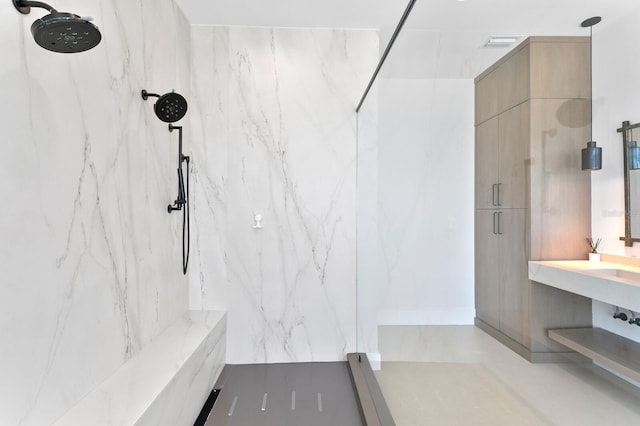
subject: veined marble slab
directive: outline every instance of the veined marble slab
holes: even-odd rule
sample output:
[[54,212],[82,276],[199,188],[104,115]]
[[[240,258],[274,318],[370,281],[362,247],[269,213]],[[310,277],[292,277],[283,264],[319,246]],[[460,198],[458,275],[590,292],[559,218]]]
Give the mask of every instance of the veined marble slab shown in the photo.
[[[339,361],[356,349],[356,105],[376,64],[379,50],[377,32],[357,30],[238,28],[196,26],[192,33],[191,142],[194,181],[192,227],[192,258],[190,268],[190,308],[227,310],[229,330],[227,360],[232,363]],[[263,228],[254,228],[254,216],[261,215]]]
[[183,316],[82,400],[54,424],[59,425],[191,425],[196,419],[225,363],[226,339],[226,313],[217,311],[191,311]]
[[[92,17],[104,36],[97,48],[70,56],[47,51],[35,44],[29,27],[44,12],[36,8],[28,15],[21,15],[10,2],[0,2],[0,42],[5,47],[0,65],[0,123],[4,131],[0,161],[0,191],[12,206],[4,210],[0,224],[0,340],[3,344],[0,366],[0,425],[49,426],[188,311],[188,278],[182,274],[182,216],[167,214],[166,206],[175,199],[177,138],[153,113],[154,100],[144,101],[139,94],[142,89],[163,93],[175,89],[190,101],[190,25],[173,0],[92,0],[80,2],[59,2],[55,7]],[[192,134],[185,132],[185,146]]]
[[609,262],[594,262],[583,260],[570,260],[566,261],[529,261],[529,279],[547,285],[634,311],[640,313],[640,267]]

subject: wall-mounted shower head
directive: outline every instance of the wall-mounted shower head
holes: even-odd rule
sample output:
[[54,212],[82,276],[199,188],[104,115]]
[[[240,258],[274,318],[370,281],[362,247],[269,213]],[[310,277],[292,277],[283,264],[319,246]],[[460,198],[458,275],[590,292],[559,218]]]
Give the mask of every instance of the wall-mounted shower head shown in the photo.
[[157,97],[158,99],[154,106],[154,110],[158,118],[162,121],[168,123],[176,122],[183,118],[186,114],[188,106],[185,98],[180,94],[173,92],[161,95],[150,93],[143,89],[141,92],[142,99],[146,100],[150,97]]
[[88,50],[98,45],[101,40],[101,34],[98,28],[87,19],[71,13],[59,12],[49,5],[45,3],[37,1],[27,1],[13,0],[13,4],[18,11],[23,14],[29,14],[31,7],[44,8],[51,13],[42,18],[38,19],[32,24],[31,29],[32,34],[37,44],[46,49],[54,52],[65,53],[74,53]]

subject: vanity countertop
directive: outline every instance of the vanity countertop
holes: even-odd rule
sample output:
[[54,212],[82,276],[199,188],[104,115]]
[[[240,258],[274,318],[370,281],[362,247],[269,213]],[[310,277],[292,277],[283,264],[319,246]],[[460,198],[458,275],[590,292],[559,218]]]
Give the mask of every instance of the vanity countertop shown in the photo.
[[563,261],[530,261],[528,271],[530,280],[624,308],[640,313],[640,266],[607,261],[599,262],[593,262],[586,260],[565,260]]

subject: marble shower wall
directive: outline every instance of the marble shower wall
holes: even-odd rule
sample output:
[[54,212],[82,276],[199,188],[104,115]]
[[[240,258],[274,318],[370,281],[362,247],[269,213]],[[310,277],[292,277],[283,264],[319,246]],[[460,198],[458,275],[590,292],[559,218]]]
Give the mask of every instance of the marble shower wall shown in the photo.
[[0,340],[2,344],[0,368],[0,425],[49,425],[188,309],[188,285],[180,270],[179,217],[166,214],[166,206],[176,195],[175,165],[178,140],[154,115],[152,102],[141,101],[141,88],[162,92],[175,89],[189,98],[190,58],[190,26],[172,0],[55,0],[58,10],[93,16],[103,35],[102,43],[91,51],[70,55],[52,53],[36,46],[29,31],[32,22],[47,12],[34,8],[30,15],[20,15],[9,0],[0,3],[0,124],[2,131],[0,165],[0,193],[4,194],[0,229]]
[[[356,105],[377,63],[378,43],[377,32],[307,29],[229,28],[197,26],[192,32],[194,113],[191,118],[193,136],[194,210],[194,249],[190,279],[190,308],[228,310],[227,362],[240,363],[343,360],[345,353],[356,350],[356,219]],[[253,229],[255,214],[261,214],[263,229]]]

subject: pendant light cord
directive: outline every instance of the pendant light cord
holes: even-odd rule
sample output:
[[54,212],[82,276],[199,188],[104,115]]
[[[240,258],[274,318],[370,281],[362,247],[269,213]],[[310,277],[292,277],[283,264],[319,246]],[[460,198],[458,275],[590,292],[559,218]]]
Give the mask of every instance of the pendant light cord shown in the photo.
[[590,26],[590,83],[591,87],[590,100],[591,116],[590,137],[590,141],[593,141],[593,125],[594,119],[593,114],[594,108],[593,103],[594,105],[593,82],[593,26]]
[[594,113],[593,100],[594,96],[593,95],[593,26],[601,22],[601,16],[595,16],[585,20],[581,23],[581,27],[589,27],[590,31],[590,56],[589,60],[590,76],[590,80],[591,92],[590,96],[591,104],[591,126],[590,134],[591,143],[593,140],[593,111]]

